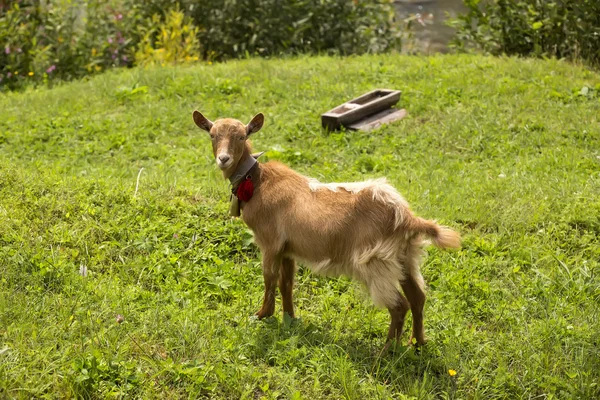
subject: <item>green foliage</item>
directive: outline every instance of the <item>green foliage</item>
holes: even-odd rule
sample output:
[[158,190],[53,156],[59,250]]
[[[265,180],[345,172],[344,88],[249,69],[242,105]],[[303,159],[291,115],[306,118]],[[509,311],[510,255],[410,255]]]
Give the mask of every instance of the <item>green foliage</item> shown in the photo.
[[463,0],[468,9],[467,13],[459,17],[451,23],[457,30],[454,46],[463,49],[473,43],[490,53],[495,54],[546,56],[576,60],[582,60],[596,66],[600,65],[600,2],[596,0],[493,0],[489,1],[473,0]]
[[[431,399],[600,398],[600,312],[600,74],[559,61],[457,55],[430,57],[366,56],[297,58],[286,60],[255,59],[223,63],[111,71],[84,81],[0,95],[0,312],[0,398],[156,398]],[[276,316],[260,322],[248,318],[260,307],[263,291],[260,256],[244,223],[227,215],[229,188],[214,164],[209,137],[191,121],[194,108],[212,119],[228,116],[247,121],[259,111],[266,113],[265,127],[252,139],[256,151],[268,151],[261,160],[283,160],[301,173],[326,181],[348,181],[386,176],[419,215],[458,228],[465,242],[457,252],[430,248],[422,270],[429,287],[424,320],[429,343],[420,350],[398,345],[396,353],[380,356],[389,323],[388,311],[374,308],[361,286],[346,279],[319,278],[301,264],[294,289],[298,320],[282,317],[279,298]],[[401,105],[410,112],[405,119],[368,133],[352,131],[326,133],[320,126],[320,113],[377,86],[402,89]]]
[[130,46],[137,21],[134,13],[117,0],[111,1],[91,0],[83,2],[63,0],[41,1],[12,2],[7,9],[0,10],[0,42],[2,49],[0,56],[0,86],[15,88],[27,82],[56,79],[72,79],[99,72],[111,67],[131,65],[133,52]]
[[231,1],[209,0],[201,2],[193,2],[190,8],[197,24],[201,29],[199,37],[202,44],[205,58],[218,59],[251,55],[272,55],[284,53],[329,53],[346,54],[377,53],[399,48],[399,37],[392,23],[394,12],[391,0],[310,0],[300,1],[284,0],[239,0]]
[[187,61],[198,61],[200,54],[200,45],[198,39],[198,28],[194,27],[189,17],[179,10],[169,10],[166,14],[164,22],[159,14],[154,14],[143,30],[143,36],[138,46],[138,50],[135,55],[137,65],[146,65],[156,63],[163,65],[167,63],[175,63]]
[[228,1],[112,0],[30,0],[10,2],[0,6],[0,88],[14,89],[30,82],[46,82],[56,79],[68,80],[98,73],[109,68],[156,63],[160,64],[245,57],[249,55],[267,55],[306,53],[377,53],[399,48],[399,36],[393,25],[393,11],[390,0],[309,0],[305,1],[245,0]]

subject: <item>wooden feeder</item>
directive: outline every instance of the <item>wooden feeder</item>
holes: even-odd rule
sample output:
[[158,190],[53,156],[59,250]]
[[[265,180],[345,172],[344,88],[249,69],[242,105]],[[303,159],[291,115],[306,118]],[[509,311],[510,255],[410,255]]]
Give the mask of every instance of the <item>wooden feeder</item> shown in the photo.
[[403,119],[407,114],[406,110],[392,108],[400,99],[401,92],[397,90],[377,89],[345,103],[321,115],[323,127],[329,130],[335,130],[343,126],[350,129],[367,131],[375,128],[383,124]]

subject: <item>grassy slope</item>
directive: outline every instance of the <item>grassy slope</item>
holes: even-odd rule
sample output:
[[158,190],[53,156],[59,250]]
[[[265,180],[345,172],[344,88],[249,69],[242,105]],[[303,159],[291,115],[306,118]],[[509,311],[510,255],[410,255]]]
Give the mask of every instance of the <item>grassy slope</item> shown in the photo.
[[[599,313],[600,295],[600,75],[559,62],[453,56],[426,58],[371,56],[343,59],[254,60],[217,65],[108,73],[87,82],[0,96],[0,397],[106,395],[244,398],[379,398],[398,397],[527,398],[544,394],[589,398],[600,395]],[[385,175],[402,192],[419,215],[451,224],[464,234],[464,249],[450,253],[431,249],[423,271],[429,286],[425,324],[430,343],[420,352],[401,347],[394,356],[377,357],[387,330],[388,312],[374,308],[358,286],[346,280],[315,277],[303,268],[297,276],[296,303],[299,321],[282,320],[278,303],[277,316],[264,322],[250,322],[248,316],[259,308],[262,292],[259,256],[243,223],[227,218],[227,186],[214,169],[207,137],[192,124],[191,112],[195,107],[211,118],[229,116],[247,120],[259,110],[267,114],[266,126],[254,139],[255,148],[321,180],[354,180]],[[410,111],[409,118],[371,133],[347,132],[326,135],[320,128],[319,115],[333,106],[375,87],[403,89],[402,105]],[[90,273],[84,278],[77,273],[83,264]],[[592,88],[585,96],[579,93],[583,86]],[[136,178],[143,167],[136,196]]]

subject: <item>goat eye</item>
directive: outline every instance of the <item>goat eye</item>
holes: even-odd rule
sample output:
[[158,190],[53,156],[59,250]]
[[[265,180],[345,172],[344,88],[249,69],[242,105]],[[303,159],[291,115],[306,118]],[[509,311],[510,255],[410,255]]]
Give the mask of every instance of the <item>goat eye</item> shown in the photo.
[[215,135],[211,134],[210,136],[212,141],[213,140],[215,139]]
[[242,136],[238,139],[241,141],[245,140],[245,136]]

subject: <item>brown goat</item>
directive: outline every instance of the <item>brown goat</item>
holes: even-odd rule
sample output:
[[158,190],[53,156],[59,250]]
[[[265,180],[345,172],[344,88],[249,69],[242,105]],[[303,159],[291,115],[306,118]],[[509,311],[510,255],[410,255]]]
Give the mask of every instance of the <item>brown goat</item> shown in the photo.
[[[387,307],[391,316],[387,347],[392,339],[400,339],[406,313],[410,309],[413,315],[412,337],[418,345],[425,343],[423,320],[423,308],[425,300],[425,285],[419,269],[425,237],[430,238],[434,245],[441,248],[460,248],[460,235],[451,229],[415,216],[402,196],[383,179],[352,183],[336,183],[324,184],[306,177],[275,161],[259,164],[252,155],[248,137],[261,129],[265,118],[259,113],[246,125],[235,119],[221,119],[211,122],[198,111],[194,111],[193,118],[197,126],[210,133],[215,159],[225,178],[231,181],[234,195],[239,197],[243,220],[252,230],[263,257],[262,265],[265,287],[263,306],[256,314],[261,319],[274,314],[276,290],[278,285],[282,296],[283,311],[294,317],[292,294],[296,259],[306,262],[314,272],[330,276],[346,275],[365,284],[375,304]],[[405,296],[399,291],[398,285],[403,289]]]

